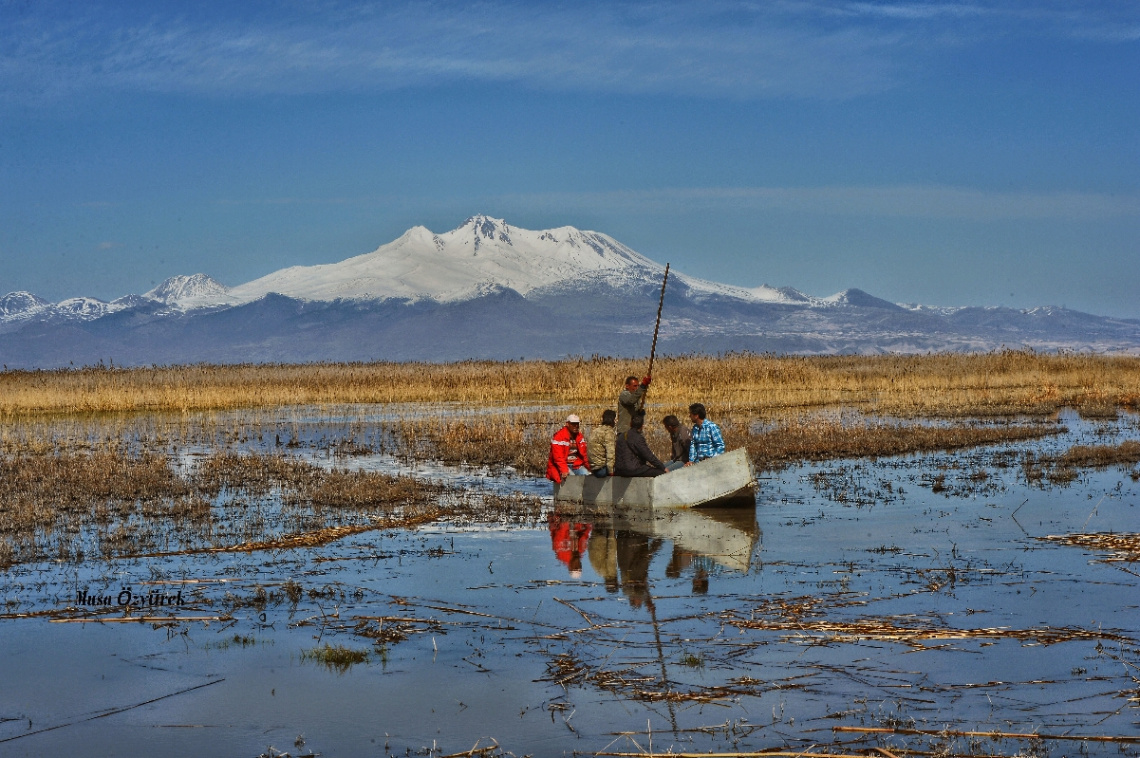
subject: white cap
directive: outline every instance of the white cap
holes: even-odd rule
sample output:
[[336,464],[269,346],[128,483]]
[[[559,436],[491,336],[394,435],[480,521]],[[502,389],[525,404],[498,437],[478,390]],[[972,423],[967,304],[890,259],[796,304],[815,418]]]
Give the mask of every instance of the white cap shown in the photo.
[[567,423],[580,423],[580,418],[575,414],[571,414],[566,419]]

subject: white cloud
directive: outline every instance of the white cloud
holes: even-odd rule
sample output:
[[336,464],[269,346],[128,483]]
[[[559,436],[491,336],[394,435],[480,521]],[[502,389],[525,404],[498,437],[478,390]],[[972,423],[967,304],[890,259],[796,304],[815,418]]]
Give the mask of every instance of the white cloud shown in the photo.
[[794,96],[844,98],[888,89],[936,48],[1014,33],[1039,33],[1127,40],[1136,38],[1140,17],[1135,5],[1083,5],[1049,0],[1011,5],[988,2],[825,2],[805,0],[618,3],[588,2],[568,6],[491,0],[479,3],[281,4],[256,14],[244,4],[191,6],[197,15],[158,15],[150,3],[42,3],[23,13],[0,6],[0,92],[53,96],[93,89],[197,93],[215,95],[365,91],[469,80],[516,83],[540,89],[666,93],[741,98]]

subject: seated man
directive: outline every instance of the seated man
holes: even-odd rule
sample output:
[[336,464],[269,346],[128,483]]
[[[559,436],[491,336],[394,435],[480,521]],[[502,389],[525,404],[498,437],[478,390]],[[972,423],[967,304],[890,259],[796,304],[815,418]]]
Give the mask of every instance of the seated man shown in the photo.
[[689,466],[697,462],[725,453],[725,444],[720,429],[715,423],[708,419],[704,404],[695,403],[689,406],[690,418],[693,423],[691,435],[689,461],[683,465]]
[[616,464],[615,475],[622,477],[637,477],[656,476],[665,473],[665,466],[651,451],[642,433],[644,422],[644,413],[637,413],[631,418],[629,430],[616,436]]
[[586,441],[579,431],[580,420],[577,415],[571,413],[563,427],[556,432],[551,441],[551,447],[547,465],[546,478],[560,484],[570,475],[587,475],[589,471],[589,464]]
[[614,475],[616,448],[615,428],[616,411],[607,408],[602,415],[601,424],[592,431],[589,439],[588,448],[593,459],[593,466],[590,472],[596,477],[602,478]]
[[682,427],[677,416],[669,415],[663,419],[663,424],[670,436],[671,442],[671,458],[665,467],[667,472],[676,470],[683,467],[689,460],[691,437],[689,430]]

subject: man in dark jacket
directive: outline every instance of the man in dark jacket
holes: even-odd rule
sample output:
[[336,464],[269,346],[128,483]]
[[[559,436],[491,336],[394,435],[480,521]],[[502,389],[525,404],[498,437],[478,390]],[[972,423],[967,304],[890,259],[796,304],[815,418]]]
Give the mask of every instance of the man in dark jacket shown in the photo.
[[689,430],[681,426],[679,419],[674,415],[668,415],[663,420],[663,424],[670,436],[672,447],[670,461],[665,464],[666,471],[673,471],[683,467],[689,460],[691,437]]
[[621,477],[637,477],[656,476],[665,473],[665,466],[651,451],[642,433],[644,422],[644,414],[638,413],[632,416],[630,430],[617,435],[616,446],[616,458],[615,475]]

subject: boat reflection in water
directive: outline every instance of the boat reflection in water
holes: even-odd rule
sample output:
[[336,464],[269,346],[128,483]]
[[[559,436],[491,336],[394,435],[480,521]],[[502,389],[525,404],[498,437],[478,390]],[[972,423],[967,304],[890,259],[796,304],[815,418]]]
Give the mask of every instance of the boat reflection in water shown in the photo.
[[632,605],[640,607],[649,599],[649,572],[651,563],[667,543],[671,543],[671,554],[664,571],[666,577],[675,579],[686,573],[691,573],[693,593],[702,594],[708,591],[710,570],[716,567],[746,574],[751,567],[753,555],[762,538],[754,509],[729,508],[657,509],[616,505],[596,508],[559,502],[549,516],[552,547],[559,560],[568,566],[572,578],[581,576],[584,558],[603,580],[608,591],[624,593]]

